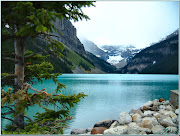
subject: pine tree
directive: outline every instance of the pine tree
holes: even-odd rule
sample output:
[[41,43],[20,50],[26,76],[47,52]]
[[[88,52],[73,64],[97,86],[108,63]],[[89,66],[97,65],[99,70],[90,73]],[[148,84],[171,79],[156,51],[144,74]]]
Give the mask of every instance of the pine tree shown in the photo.
[[[1,108],[6,110],[7,112],[1,114],[1,118],[12,121],[12,125],[7,128],[7,132],[12,131],[19,133],[63,133],[63,128],[66,127],[65,121],[73,118],[69,116],[69,108],[73,107],[75,103],[79,102],[81,98],[86,96],[83,92],[76,95],[70,95],[66,96],[60,93],[62,89],[66,86],[58,82],[57,78],[60,74],[56,73],[54,74],[50,74],[54,66],[50,63],[45,61],[49,54],[54,54],[58,57],[64,57],[59,51],[63,51],[64,45],[60,42],[54,39],[55,35],[52,35],[53,32],[58,30],[53,26],[52,21],[56,21],[56,18],[78,21],[84,19],[88,20],[90,18],[82,12],[82,8],[85,7],[94,6],[92,2],[67,2],[2,2],[2,42],[6,42],[10,40],[14,42],[14,52],[2,52],[2,61],[9,61],[15,63],[15,70],[14,74],[3,73],[1,74],[2,86],[12,86],[7,90],[2,90],[1,95]],[[38,37],[45,40],[48,44],[45,52],[35,53],[31,51],[25,51],[25,45],[24,41],[28,36],[32,39]],[[39,82],[43,83],[44,80],[51,79],[57,84],[57,88],[54,93],[48,94],[46,89],[39,90],[35,89],[32,84],[34,79],[38,79]],[[26,109],[30,106],[35,106],[33,105],[38,105],[43,108],[44,108],[45,112],[43,113],[37,113],[34,120],[24,115]],[[45,107],[48,105],[53,105],[58,107],[58,110],[52,110]],[[14,120],[5,116],[13,113]],[[25,126],[25,118],[28,119],[28,124],[27,122]],[[30,94],[29,90],[33,90],[35,92]]]

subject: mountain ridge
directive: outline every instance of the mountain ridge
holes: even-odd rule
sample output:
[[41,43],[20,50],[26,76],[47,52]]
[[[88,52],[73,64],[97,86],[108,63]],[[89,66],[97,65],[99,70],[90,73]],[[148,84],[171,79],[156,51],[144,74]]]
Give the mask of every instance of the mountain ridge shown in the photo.
[[122,73],[125,74],[135,73],[146,74],[178,74],[178,40],[179,30],[176,30],[174,34],[174,32],[166,37],[162,40],[144,49],[133,57],[129,64],[128,64],[122,69]]

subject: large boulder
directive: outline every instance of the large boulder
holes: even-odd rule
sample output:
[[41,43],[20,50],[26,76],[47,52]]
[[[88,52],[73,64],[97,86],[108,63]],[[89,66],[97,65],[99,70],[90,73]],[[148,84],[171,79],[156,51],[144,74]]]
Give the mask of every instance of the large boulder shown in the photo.
[[127,134],[128,130],[128,126],[126,125],[122,125],[124,126],[117,126],[117,127],[105,130],[104,133],[106,135],[114,135]]
[[140,127],[134,122],[132,122],[128,124],[128,134],[139,134],[141,132]]
[[146,120],[150,120],[151,121],[153,125],[157,125],[158,123],[157,119],[154,117],[146,117],[142,119],[142,121]]
[[118,121],[114,121],[111,125],[110,128],[114,128],[118,126],[120,126],[120,125]]
[[140,115],[136,113],[137,114],[132,115],[132,120],[133,122],[137,122],[138,123],[142,121],[142,119]]
[[145,128],[152,129],[153,127],[152,121],[150,120],[143,120],[140,125],[140,126]]
[[154,111],[158,111],[160,109],[159,106],[154,106],[149,110]]
[[148,106],[144,106],[143,105],[142,110],[150,110],[152,108]]
[[157,125],[153,127],[152,130],[153,134],[160,134],[164,132],[165,129],[166,128],[160,125]]
[[159,101],[157,99],[153,101],[153,107],[159,106]]
[[172,111],[172,108],[169,104],[166,108],[166,110],[171,111]]
[[132,122],[128,124],[128,134],[137,134],[143,132],[145,133],[143,134],[147,133],[145,134],[151,134],[152,132],[149,128],[145,128],[141,127],[136,123],[134,122]]
[[89,131],[87,129],[79,128],[77,129],[72,129],[71,134],[74,134],[75,135],[87,133]]
[[132,120],[132,119],[130,115],[126,112],[123,112],[119,114],[119,120],[118,118],[119,124],[123,125],[126,124],[127,124],[133,121]]
[[138,114],[142,117],[144,116],[143,112],[140,110],[139,109],[137,110],[132,109],[129,113],[131,115],[132,117],[132,115],[137,113]]
[[152,117],[152,116],[154,112],[149,110],[147,111],[145,111],[144,114],[145,117]]
[[94,127],[102,127],[109,128],[111,125],[111,120],[110,119],[106,119],[106,120],[101,121],[95,124]]
[[171,90],[171,94],[169,100],[169,101],[173,106],[174,108],[178,109],[179,105],[179,91],[177,90]]
[[91,134],[104,134],[104,131],[108,128],[102,127],[95,127],[91,130]]
[[151,101],[146,102],[143,106],[148,106],[149,107],[153,106],[153,102]]
[[163,116],[163,115],[159,113],[155,113],[154,116],[158,121],[160,117],[161,119]]
[[174,126],[176,126],[173,122],[170,117],[167,117],[161,120],[163,121],[160,121],[160,124],[165,127]]

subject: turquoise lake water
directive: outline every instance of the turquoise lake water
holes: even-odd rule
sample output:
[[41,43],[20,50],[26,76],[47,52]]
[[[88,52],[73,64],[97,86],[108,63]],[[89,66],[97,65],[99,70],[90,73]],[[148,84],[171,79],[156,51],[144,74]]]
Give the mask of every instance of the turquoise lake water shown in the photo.
[[[68,135],[73,128],[92,128],[95,123],[107,119],[118,119],[119,112],[128,112],[132,109],[136,109],[143,105],[146,101],[162,98],[168,100],[170,96],[170,90],[174,90],[178,89],[178,75],[158,75],[122,74],[64,74],[57,79],[61,82],[66,85],[67,89],[62,90],[62,93],[67,95],[70,94],[78,94],[79,92],[83,92],[89,96],[81,100],[76,106],[71,109],[70,115],[76,118],[68,122],[69,128],[63,132]],[[39,89],[45,88],[51,92],[56,88],[55,84],[52,80],[44,81],[44,84],[37,84],[32,87]],[[28,116],[33,117],[34,113],[43,111],[38,107],[33,107],[27,112]],[[2,120],[2,128],[9,122],[6,120]]]

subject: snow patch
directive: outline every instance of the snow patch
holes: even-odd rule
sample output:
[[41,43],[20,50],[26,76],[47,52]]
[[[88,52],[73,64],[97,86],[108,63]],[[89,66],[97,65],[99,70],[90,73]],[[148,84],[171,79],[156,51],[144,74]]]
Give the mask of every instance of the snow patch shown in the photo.
[[100,55],[96,55],[96,57],[102,57]]
[[120,56],[109,56],[109,60],[108,58],[107,62],[113,65],[117,64],[123,59],[125,59]]

